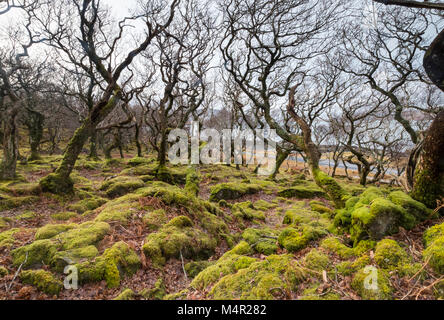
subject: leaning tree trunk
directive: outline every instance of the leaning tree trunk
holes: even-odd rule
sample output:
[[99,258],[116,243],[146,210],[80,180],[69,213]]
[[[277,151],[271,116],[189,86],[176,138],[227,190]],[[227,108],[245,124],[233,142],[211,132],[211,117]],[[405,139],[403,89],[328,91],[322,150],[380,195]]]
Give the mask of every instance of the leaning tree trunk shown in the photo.
[[91,133],[103,119],[105,119],[121,99],[122,93],[118,86],[115,90],[111,90],[116,87],[110,85],[102,99],[90,112],[90,113],[83,123],[75,132],[69,143],[65,150],[62,162],[54,173],[47,176],[40,181],[40,185],[44,191],[60,194],[72,192],[74,184],[70,177],[70,175],[81,152],[85,143],[91,135]]
[[3,158],[0,164],[0,180],[11,180],[16,178],[16,171],[17,161],[19,153],[18,144],[18,136],[17,117],[19,109],[16,103],[7,110],[5,119],[4,123],[3,138]]
[[135,130],[135,135],[134,137],[136,145],[137,151],[137,157],[143,157],[142,148],[141,144],[139,140],[140,134],[140,127],[136,121]]
[[300,147],[302,148],[306,156],[310,172],[315,182],[330,198],[335,203],[335,207],[339,209],[344,207],[347,194],[337,182],[337,181],[320,170],[319,163],[321,154],[318,148],[312,140],[311,135],[311,129],[307,123],[302,117],[298,116],[294,110],[295,101],[294,100],[294,94],[295,88],[290,89],[290,96],[288,110],[293,119],[297,122],[301,130],[302,130],[303,140]]
[[428,131],[423,146],[423,151],[419,166],[415,174],[415,180],[412,195],[413,198],[423,203],[431,208],[435,208],[437,205],[437,200],[442,200],[444,197],[444,118],[444,111],[441,111],[436,117]]
[[283,149],[279,147],[277,147],[277,154],[276,165],[273,172],[268,179],[275,180],[276,176],[279,172],[279,170],[282,165],[286,159],[287,159],[291,152]]

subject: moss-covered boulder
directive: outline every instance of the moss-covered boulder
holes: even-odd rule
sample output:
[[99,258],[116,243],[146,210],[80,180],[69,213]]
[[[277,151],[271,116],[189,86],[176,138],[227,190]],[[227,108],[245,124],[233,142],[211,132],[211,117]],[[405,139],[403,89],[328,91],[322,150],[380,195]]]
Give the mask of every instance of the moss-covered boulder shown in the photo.
[[210,190],[210,201],[217,202],[221,200],[234,200],[248,194],[253,194],[257,193],[263,189],[260,185],[249,183],[240,183],[228,182],[230,183],[225,183],[214,185]]
[[18,267],[21,265],[25,268],[42,266],[44,264],[49,265],[52,258],[58,250],[60,248],[60,244],[53,241],[49,239],[39,240],[35,241],[30,244],[16,249],[11,252],[14,267]]
[[278,194],[280,197],[289,198],[306,199],[310,199],[318,197],[325,197],[326,193],[322,190],[316,187],[309,185],[307,186],[297,186],[289,188],[286,188],[279,191]]
[[21,196],[17,197],[7,196],[2,196],[4,197],[0,197],[0,211],[4,211],[12,209],[21,207],[22,206],[29,205],[38,201],[39,201],[39,197],[33,196]]
[[0,279],[9,274],[8,270],[4,267],[2,266],[0,266]]
[[426,248],[423,253],[424,261],[429,261],[429,265],[434,269],[434,271],[440,274],[444,274],[444,224],[439,224],[441,225],[436,225],[428,229],[424,234],[424,241]]
[[119,287],[122,276],[127,275],[133,275],[141,266],[141,261],[137,254],[124,242],[121,241],[116,243],[110,248],[106,249],[104,253],[92,262],[89,261],[75,265],[78,267],[79,281],[82,283],[100,281],[105,280],[109,288]]
[[380,267],[384,269],[388,269],[395,268],[401,265],[409,262],[409,258],[406,252],[399,245],[395,240],[388,239],[384,239],[377,244],[374,257],[375,261]]
[[158,231],[147,236],[143,249],[146,256],[150,258],[154,266],[159,267],[164,265],[169,258],[179,258],[182,253],[182,257],[195,258],[208,258],[214,251],[218,241],[206,233],[194,227],[192,222],[187,216],[180,216],[173,219]]
[[97,197],[90,197],[92,198],[87,198],[79,201],[69,206],[69,210],[72,210],[78,213],[82,213],[86,212],[90,210],[94,210],[98,208],[107,202],[107,200],[103,198]]
[[274,254],[278,249],[277,239],[279,232],[275,230],[268,228],[258,229],[252,228],[248,228],[243,232],[242,237],[256,252],[268,255]]
[[101,185],[100,190],[104,191],[107,195],[107,196],[112,198],[124,195],[145,186],[145,183],[140,179],[136,177],[126,176],[119,176],[112,179],[106,181]]
[[404,208],[407,212],[415,217],[419,221],[423,221],[431,217],[433,211],[427,208],[424,204],[420,202],[415,200],[405,193],[401,191],[394,191],[388,195],[388,199],[395,204],[400,206]]
[[20,273],[19,277],[22,283],[27,284],[34,286],[38,288],[38,290],[50,295],[58,295],[63,288],[63,283],[59,280],[55,278],[53,274],[47,271],[43,270],[27,270]]
[[264,260],[252,263],[249,267],[241,269],[236,273],[225,276],[216,283],[210,292],[209,296],[218,300],[224,299],[233,300],[263,300],[282,299],[289,298],[291,290],[296,290],[298,285],[304,280],[306,276],[304,271],[297,264],[292,255],[271,255]]
[[65,232],[76,227],[76,225],[74,224],[48,224],[38,229],[35,235],[35,240],[40,240],[52,238],[57,235],[61,233]]
[[78,217],[78,215],[76,212],[66,211],[64,212],[60,212],[52,214],[51,213],[51,217],[53,220],[60,221],[66,221],[76,217]]
[[59,251],[53,255],[51,261],[51,265],[52,269],[58,272],[63,272],[66,266],[76,264],[87,261],[90,261],[99,255],[99,251],[96,247],[92,245],[87,246],[73,249],[69,250]]
[[214,264],[214,262],[206,261],[193,261],[188,263],[184,266],[187,276],[191,278],[195,278],[198,274],[210,266]]
[[232,274],[241,269],[246,268],[256,261],[256,259],[248,256],[254,252],[247,242],[242,241],[233,248],[233,249],[225,253],[220,259],[210,266],[209,266],[195,276],[194,280],[191,282],[190,287],[197,289],[204,289],[216,283],[221,278],[226,275]]
[[[383,271],[379,269],[373,268],[364,268],[357,272],[353,278],[352,283],[352,288],[360,295],[363,300],[392,300],[393,289],[390,284],[387,274]],[[373,278],[372,273],[375,273]]]
[[398,192],[394,192],[388,195],[382,190],[375,187],[371,187],[363,192],[361,196],[348,199],[343,210],[339,210],[335,218],[335,226],[342,227],[348,229],[355,244],[364,239],[379,240],[387,236],[398,232],[400,226],[409,230],[413,228],[419,221],[416,217],[419,213],[421,206],[413,201],[408,195]]

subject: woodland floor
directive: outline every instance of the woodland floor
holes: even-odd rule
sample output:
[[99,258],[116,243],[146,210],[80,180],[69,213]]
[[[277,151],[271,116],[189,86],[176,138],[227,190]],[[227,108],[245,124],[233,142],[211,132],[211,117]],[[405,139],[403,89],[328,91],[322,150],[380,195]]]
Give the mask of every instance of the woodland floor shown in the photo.
[[[45,157],[41,160],[19,165],[18,172],[21,178],[17,181],[0,183],[0,265],[4,270],[0,277],[0,299],[115,299],[126,289],[132,289],[129,299],[207,299],[230,298],[297,299],[333,299],[356,300],[369,298],[352,283],[357,273],[365,264],[377,266],[375,259],[376,242],[361,252],[344,256],[322,243],[328,238],[336,239],[351,251],[350,234],[337,232],[325,224],[316,224],[316,228],[323,228],[318,236],[297,250],[288,250],[278,243],[278,237],[289,225],[283,222],[289,210],[302,220],[297,227],[314,226],[305,217],[333,222],[334,209],[327,197],[321,196],[307,198],[295,197],[284,198],[277,194],[283,189],[300,185],[311,190],[317,187],[308,179],[295,181],[295,176],[301,177],[301,172],[281,172],[273,182],[254,175],[250,167],[204,166],[198,168],[200,179],[198,201],[208,201],[213,187],[223,183],[258,186],[254,192],[226,202],[213,202],[219,222],[227,226],[224,236],[210,235],[218,240],[205,257],[192,253],[167,256],[164,265],[155,265],[147,250],[143,249],[149,235],[161,232],[169,220],[178,216],[189,216],[197,231],[209,232],[199,219],[203,207],[196,208],[175,200],[169,202],[149,189],[155,183],[148,176],[153,164],[153,159],[135,164],[130,163],[131,157],[109,161],[90,161],[85,158],[79,160],[73,175],[76,190],[75,194],[63,197],[39,192],[37,182],[55,169],[61,157]],[[97,258],[119,241],[125,242],[141,261],[134,271],[125,274],[125,262],[117,262],[120,274],[118,285],[110,286],[105,278],[82,282],[78,290],[60,290],[58,294],[47,293],[35,283],[24,283],[20,275],[24,269],[48,271],[60,284],[66,275],[56,271],[51,263],[43,261],[37,265],[26,267],[14,262],[12,252],[16,249],[34,243],[37,231],[46,225],[61,224],[77,226],[85,222],[98,220],[107,222],[110,227],[106,234],[93,244],[98,250]],[[385,269],[390,294],[377,297],[382,299],[423,300],[442,298],[443,276],[429,266],[423,256],[424,246],[423,233],[430,227],[444,223],[443,217],[419,223],[412,231],[401,228],[399,232],[385,238],[395,240],[407,255],[405,263],[416,267],[415,271],[403,272],[396,268]],[[105,181],[113,181],[122,176],[144,180],[143,185],[124,185],[117,196],[108,192],[103,186]],[[247,241],[249,249],[239,255],[250,258],[244,267],[233,262],[221,257],[242,241]],[[284,264],[289,262],[304,275],[296,282],[282,272],[286,267],[273,262],[265,266],[270,256],[285,257]],[[154,228],[146,223],[146,213],[163,208],[167,218]],[[101,219],[100,214],[117,199],[121,199],[125,206],[112,213],[115,218]],[[345,179],[337,179],[350,194],[359,195],[366,189]],[[201,272],[186,275],[184,269],[192,261],[197,261]],[[98,207],[81,208],[84,199],[101,199]],[[244,232],[251,229],[259,230],[259,240],[253,240]],[[240,209],[241,215],[234,213],[235,203],[245,203],[245,212]],[[327,208],[320,214],[312,210],[314,203]],[[131,202],[125,198],[132,194],[141,196],[138,202]],[[185,168],[175,167],[178,177],[185,178]],[[259,241],[266,241],[267,249],[255,249]],[[95,262],[95,258],[80,259],[79,263]],[[178,193],[184,186],[184,181],[177,181]],[[55,214],[70,212],[63,220]],[[130,212],[121,220],[119,214],[126,210]],[[220,270],[209,268],[220,263]],[[396,188],[381,186],[391,192]],[[358,263],[360,259],[367,262],[357,267]],[[258,275],[248,273],[255,268]],[[198,247],[201,240],[193,238]],[[15,229],[12,237],[6,234]],[[230,283],[237,283],[231,290]]]

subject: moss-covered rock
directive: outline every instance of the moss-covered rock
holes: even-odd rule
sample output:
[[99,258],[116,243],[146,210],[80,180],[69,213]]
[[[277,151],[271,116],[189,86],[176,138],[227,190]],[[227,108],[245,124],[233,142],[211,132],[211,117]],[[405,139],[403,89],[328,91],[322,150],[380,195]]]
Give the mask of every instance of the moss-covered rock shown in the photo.
[[278,250],[277,239],[279,232],[275,230],[268,228],[260,229],[250,228],[243,231],[242,237],[256,252],[268,255],[274,254]]
[[135,299],[137,295],[133,290],[129,289],[124,289],[117,297],[112,300],[123,300],[121,301],[133,300]]
[[218,300],[222,299],[251,300],[267,300],[289,298],[291,290],[296,290],[298,284],[302,282],[306,276],[303,270],[299,267],[291,255],[272,255],[264,260],[252,263],[249,267],[241,269],[236,273],[225,276],[216,283],[210,292],[210,296]]
[[79,273],[79,280],[81,283],[105,280],[109,288],[114,288],[120,286],[121,277],[124,275],[132,275],[141,267],[141,263],[137,254],[124,242],[121,241],[116,243],[110,248],[106,249],[104,253],[93,262],[85,262],[76,265]]
[[41,291],[47,294],[52,295],[58,295],[63,287],[63,283],[59,280],[55,278],[53,274],[47,271],[43,270],[27,270],[21,272],[19,276],[21,281],[26,284],[28,284],[37,287]]
[[66,179],[62,177],[56,173],[52,173],[40,180],[39,184],[43,192],[48,192],[56,194],[64,194],[73,193],[74,189],[74,183],[72,179],[70,178]]
[[309,288],[304,290],[302,296],[298,299],[301,300],[340,300],[341,298],[342,297],[338,294],[333,292],[319,292],[320,284],[315,284]]
[[38,229],[35,235],[35,240],[49,239],[59,234],[67,231],[76,227],[76,225],[74,224],[48,224]]
[[159,209],[157,210],[151,211],[145,214],[142,219],[146,226],[152,231],[158,230],[161,226],[168,222],[168,219],[164,209]]
[[149,158],[141,157],[135,157],[131,159],[127,162],[128,165],[133,167],[142,165],[147,164],[149,164],[153,162],[153,159]]
[[155,300],[162,300],[166,294],[166,291],[163,279],[159,278],[152,289],[145,289],[138,293],[146,299]]
[[341,242],[338,238],[334,237],[329,237],[324,239],[323,239],[320,244],[322,248],[323,248],[338,255],[341,259],[348,259],[354,257],[355,255],[353,248],[347,246]]
[[9,274],[8,270],[4,267],[2,266],[0,266],[0,279]]
[[66,211],[68,212],[62,212],[51,214],[51,218],[57,221],[66,221],[71,219],[72,218],[78,217],[78,214],[74,212]]
[[222,277],[236,272],[241,269],[246,268],[256,261],[256,259],[246,256],[254,252],[247,242],[242,241],[233,248],[233,249],[227,252],[216,262],[212,265],[206,268],[197,275],[191,283],[190,287],[198,289],[204,289],[211,285],[215,284]]
[[30,244],[13,250],[11,253],[13,260],[13,264],[16,268],[23,264],[23,268],[27,268],[32,267],[41,266],[44,264],[49,265],[52,258],[60,247],[61,245],[49,239],[39,240],[35,241]]
[[371,275],[372,269],[368,268],[362,269],[356,273],[352,281],[352,288],[360,295],[362,299],[367,300],[389,300],[393,299],[392,294],[393,290],[390,284],[387,274],[383,271],[379,269],[375,269],[375,278],[372,279],[376,282],[372,282]]
[[108,197],[112,197],[112,198],[124,195],[145,186],[145,183],[140,179],[135,177],[127,176],[119,176],[112,179],[106,181],[101,185],[100,189],[106,193]]
[[5,197],[0,197],[0,211],[10,210],[11,209],[18,208],[25,205],[29,205],[38,201],[39,201],[39,197],[33,196],[12,197],[8,196],[3,196]]
[[67,265],[71,265],[76,264],[87,261],[90,261],[99,255],[98,249],[92,245],[87,246],[69,250],[61,251],[55,253],[51,260],[51,266],[54,270],[58,272],[62,272]]
[[99,197],[90,197],[92,198],[87,198],[79,201],[69,206],[69,210],[72,210],[78,213],[83,213],[90,210],[94,210],[98,208],[107,202],[107,200]]
[[63,249],[67,250],[84,247],[97,244],[110,230],[110,225],[104,222],[94,222],[90,221],[79,225],[75,228],[71,229],[66,232],[62,233],[57,236],[57,241],[61,244]]
[[265,215],[263,211],[259,210],[257,210],[251,201],[248,201],[244,202],[240,202],[235,204],[231,206],[231,211],[234,216],[240,219],[251,220],[257,219],[260,220],[265,220]]
[[417,221],[423,221],[429,218],[433,213],[433,211],[429,209],[423,204],[420,202],[415,200],[405,193],[401,191],[394,191],[388,195],[388,199],[395,204],[400,206],[406,210],[407,212],[415,217]]
[[222,200],[234,200],[248,194],[253,194],[257,193],[262,190],[262,186],[250,183],[238,183],[231,182],[227,183],[217,184],[210,189],[210,201],[216,202]]
[[424,261],[429,261],[429,265],[439,274],[444,274],[444,224],[436,225],[428,229],[424,234],[424,241],[426,248],[423,253]]
[[179,258],[181,253],[183,257],[194,258],[207,258],[213,253],[218,241],[201,230],[194,227],[192,222],[188,217],[180,216],[173,219],[158,231],[147,236],[143,249],[146,256],[150,258],[154,266],[159,267],[163,265],[170,258]]
[[187,172],[185,188],[185,191],[195,196],[197,196],[199,192],[200,187],[199,184],[200,180],[199,176],[195,167],[190,167]]
[[403,264],[410,262],[407,254],[399,245],[395,240],[388,239],[384,239],[377,243],[374,259],[376,263],[383,269],[390,269],[395,268]]
[[20,229],[16,228],[12,228],[14,229],[10,229],[1,233],[0,234],[0,249],[2,248],[9,247],[13,246],[15,241],[14,236],[16,233],[20,232]]
[[313,186],[294,186],[296,187],[287,188],[283,189],[278,192],[279,197],[289,198],[306,199],[311,199],[317,197],[324,197],[326,196],[325,192],[320,189]]

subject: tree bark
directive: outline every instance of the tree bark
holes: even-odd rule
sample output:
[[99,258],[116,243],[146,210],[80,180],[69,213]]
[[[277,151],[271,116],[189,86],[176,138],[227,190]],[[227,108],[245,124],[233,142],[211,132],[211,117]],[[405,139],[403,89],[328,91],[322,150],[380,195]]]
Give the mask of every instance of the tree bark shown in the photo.
[[16,171],[17,161],[19,153],[18,146],[18,134],[17,119],[19,108],[16,101],[6,112],[6,115],[4,123],[3,138],[3,158],[0,164],[0,180],[12,180],[16,178]]
[[435,208],[437,205],[437,200],[440,200],[444,198],[444,117],[444,111],[440,111],[436,117],[428,131],[424,141],[422,157],[421,158],[419,167],[416,171],[415,176],[415,180],[412,193],[412,197],[428,206],[430,208]]

